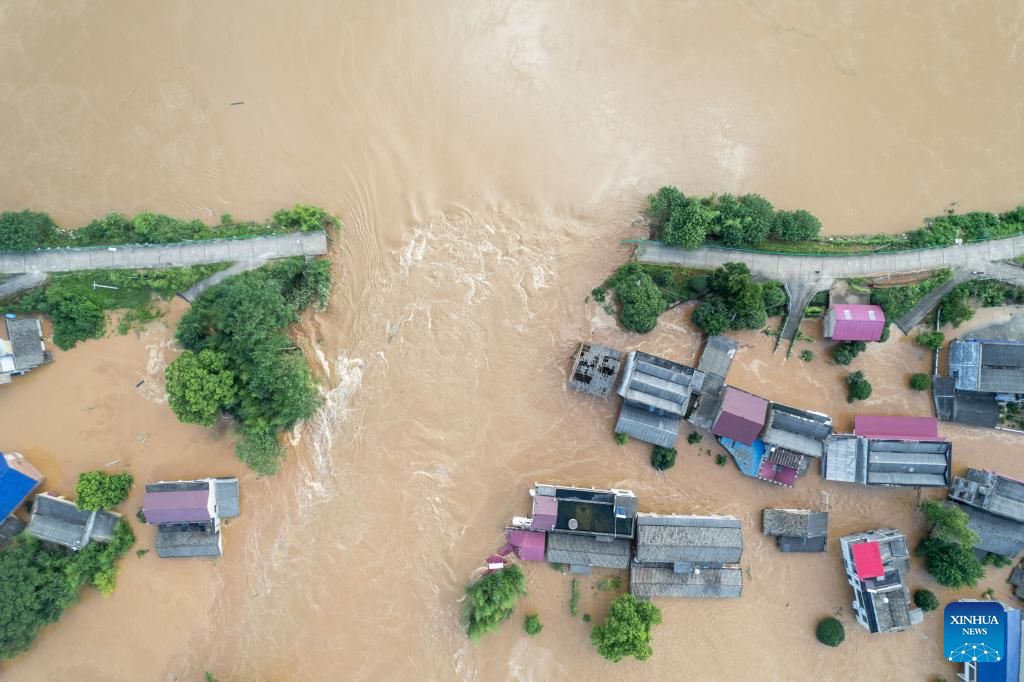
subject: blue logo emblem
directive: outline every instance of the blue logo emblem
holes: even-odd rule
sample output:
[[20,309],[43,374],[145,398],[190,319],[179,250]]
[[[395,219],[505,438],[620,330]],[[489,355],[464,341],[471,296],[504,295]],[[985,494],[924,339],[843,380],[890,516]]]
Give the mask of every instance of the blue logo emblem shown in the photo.
[[957,662],[998,663],[1006,656],[1006,625],[1007,613],[999,603],[983,601],[960,601],[947,604],[944,610],[944,654],[948,661]]

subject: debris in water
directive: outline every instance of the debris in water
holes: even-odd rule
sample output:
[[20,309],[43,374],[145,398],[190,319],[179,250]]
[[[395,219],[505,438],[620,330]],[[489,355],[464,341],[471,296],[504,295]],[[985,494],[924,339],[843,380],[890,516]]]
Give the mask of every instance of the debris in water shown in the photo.
[[136,389],[143,385],[145,382],[144,378],[143,380],[142,378],[135,386]]
[[235,106],[244,104],[244,101],[237,101],[236,102],[232,102],[231,101],[230,106]]

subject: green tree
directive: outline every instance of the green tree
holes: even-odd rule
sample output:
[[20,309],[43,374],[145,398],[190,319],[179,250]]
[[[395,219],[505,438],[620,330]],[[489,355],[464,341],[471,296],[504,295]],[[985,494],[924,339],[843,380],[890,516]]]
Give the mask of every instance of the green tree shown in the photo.
[[866,343],[862,341],[851,341],[849,342],[842,342],[835,345],[831,349],[833,360],[837,365],[847,366],[862,352],[866,349]]
[[698,432],[691,432],[687,438],[687,442],[691,445],[695,445],[701,443],[703,439],[703,435]]
[[816,630],[816,636],[819,642],[831,647],[837,647],[845,640],[845,629],[841,622],[834,618],[829,617],[821,620],[818,624]]
[[984,575],[984,569],[976,557],[971,546],[942,540],[937,537],[923,539],[916,550],[917,554],[925,558],[926,568],[941,585],[955,590],[967,586],[974,587]]
[[237,392],[234,373],[228,369],[229,360],[226,354],[208,349],[196,353],[186,349],[165,371],[166,384],[169,406],[180,421],[211,427],[215,425],[221,410],[229,408],[235,401]]
[[50,316],[54,326],[53,341],[61,350],[69,350],[82,340],[102,337],[105,331],[105,317],[102,309],[91,300],[78,296],[59,282],[55,282],[44,289],[43,297],[38,309]]
[[848,374],[845,381],[847,385],[847,402],[851,403],[858,400],[865,400],[870,397],[872,390],[872,386],[866,379],[862,371],[858,371]]
[[817,238],[821,229],[820,221],[815,216],[804,210],[797,210],[793,211],[776,211],[772,230],[775,237],[781,241],[808,241]]
[[709,229],[717,213],[711,208],[699,202],[688,202],[681,207],[674,210],[661,232],[661,240],[668,244],[679,246],[685,249],[695,249],[704,243]]
[[925,500],[920,507],[922,513],[928,525],[931,536],[945,542],[951,542],[972,546],[978,542],[978,534],[969,528],[969,517],[959,506],[941,501],[931,500]]
[[652,224],[657,228],[665,224],[671,216],[674,210],[680,208],[688,201],[681,191],[672,186],[663,186],[656,193],[648,196],[648,207],[646,213]]
[[650,602],[637,600],[632,594],[624,594],[612,602],[607,616],[603,624],[593,627],[591,631],[591,641],[602,657],[615,663],[627,656],[632,656],[639,660],[645,660],[652,655],[651,638],[652,627],[662,622],[662,615],[660,610]]
[[922,373],[916,373],[911,376],[909,383],[910,387],[914,390],[921,391],[930,390],[932,383],[931,377],[929,375]]
[[534,614],[529,614],[525,616],[524,623],[524,629],[528,635],[533,636],[538,634],[542,631],[543,627],[538,615]]
[[46,213],[27,211],[17,212],[0,212],[0,250],[24,251],[61,245],[64,240],[64,236],[54,221]]
[[526,596],[525,577],[518,565],[512,564],[500,570],[485,576],[467,588],[468,599],[463,616],[464,623],[467,633],[471,640],[478,641],[481,636],[497,629],[501,623],[509,618],[514,610],[519,597]]
[[658,446],[654,446],[652,453],[652,466],[656,469],[663,471],[673,467],[676,459],[677,451],[673,448]]
[[284,457],[284,452],[279,443],[275,431],[267,422],[260,420],[254,420],[243,425],[241,436],[236,443],[236,456],[254,471],[262,475],[271,475],[277,472],[280,460]]
[[704,332],[709,335],[721,335],[729,329],[730,322],[728,309],[723,299],[716,295],[710,295],[694,309],[691,315],[692,322]]
[[802,350],[799,356],[802,361],[807,362],[811,362],[814,358],[814,353],[809,350]]
[[761,291],[765,308],[772,311],[782,308],[786,305],[787,299],[785,292],[781,286],[763,286]]
[[941,350],[945,340],[944,334],[941,332],[933,332],[929,333],[919,333],[915,338],[915,342],[919,345],[935,351]]
[[110,475],[97,470],[80,473],[76,486],[76,506],[81,509],[92,511],[101,510],[108,510],[120,504],[127,498],[133,483],[133,476],[129,473],[121,473]]
[[620,267],[606,283],[613,288],[621,306],[619,313],[619,322],[626,329],[640,333],[647,333],[656,327],[658,317],[666,310],[667,304],[659,289],[649,274],[638,263],[629,263]]
[[313,206],[301,204],[295,204],[292,209],[282,209],[274,214],[273,221],[275,225],[288,231],[308,231],[321,230],[330,227],[339,227],[340,221],[322,209]]
[[919,589],[914,592],[913,599],[916,606],[927,612],[933,611],[940,606],[940,602],[934,593],[926,589]]
[[970,304],[970,290],[967,285],[961,284],[952,290],[943,300],[940,307],[940,314],[942,322],[951,325],[956,328],[973,317],[975,310]]

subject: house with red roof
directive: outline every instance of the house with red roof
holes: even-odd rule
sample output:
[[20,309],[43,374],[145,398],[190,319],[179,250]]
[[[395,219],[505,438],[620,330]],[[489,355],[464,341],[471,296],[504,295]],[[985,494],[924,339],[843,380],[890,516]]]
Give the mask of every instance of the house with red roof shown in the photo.
[[883,309],[879,305],[857,304],[835,304],[830,307],[824,318],[824,337],[839,341],[878,341],[882,335],[886,324]]
[[908,544],[905,536],[894,528],[884,528],[845,536],[839,539],[848,580],[854,592],[853,608],[857,621],[871,633],[895,632],[907,629],[923,621],[923,614],[920,608],[910,608],[910,593],[904,581],[910,569]]
[[854,434],[861,437],[891,440],[926,441],[943,441],[938,432],[937,419],[933,417],[909,416],[881,416],[861,415],[855,417]]
[[713,434],[739,442],[749,446],[753,444],[758,437],[765,424],[768,411],[768,401],[764,399],[728,385],[725,392],[721,408],[711,430]]

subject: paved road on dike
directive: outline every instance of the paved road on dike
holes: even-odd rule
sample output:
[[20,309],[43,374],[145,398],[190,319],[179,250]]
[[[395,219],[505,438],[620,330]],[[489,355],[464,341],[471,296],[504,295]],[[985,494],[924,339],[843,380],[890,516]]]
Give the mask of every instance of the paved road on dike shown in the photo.
[[1003,239],[931,249],[880,254],[855,254],[839,256],[804,255],[782,255],[713,248],[686,250],[656,242],[642,241],[637,244],[636,257],[638,261],[698,268],[714,269],[728,262],[742,262],[747,264],[753,274],[784,282],[790,295],[785,326],[780,340],[793,340],[807,304],[814,292],[828,289],[836,279],[932,270],[945,267],[954,270],[954,280],[928,295],[911,311],[896,322],[904,332],[909,331],[957,284],[973,277],[992,278],[1024,286],[1024,269],[1006,262],[1024,254],[1024,234]]
[[175,267],[226,262],[257,264],[273,259],[295,256],[312,256],[325,254],[327,250],[327,236],[324,231],[233,239],[146,245],[131,245],[52,249],[28,252],[0,251],[0,274],[63,272],[98,269],[146,269]]

